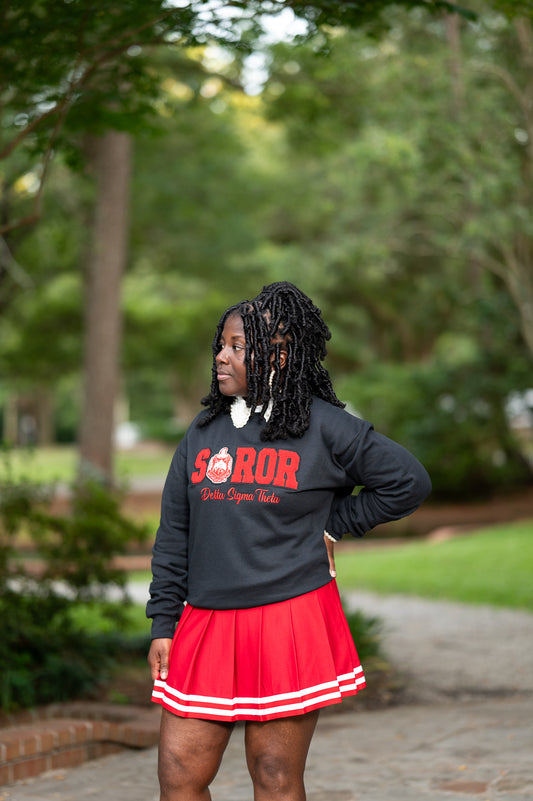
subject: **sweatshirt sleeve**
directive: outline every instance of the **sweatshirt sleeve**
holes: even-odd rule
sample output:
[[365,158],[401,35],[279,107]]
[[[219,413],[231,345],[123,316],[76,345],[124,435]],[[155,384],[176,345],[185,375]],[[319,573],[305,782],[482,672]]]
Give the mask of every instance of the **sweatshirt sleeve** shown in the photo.
[[372,425],[365,421],[359,421],[361,425],[358,434],[336,458],[344,468],[353,485],[362,487],[356,496],[348,490],[334,499],[326,530],[336,539],[341,539],[346,532],[360,537],[379,524],[407,516],[417,509],[432,489],[428,473],[418,460],[402,446],[374,430]]
[[182,613],[187,591],[189,521],[188,484],[186,466],[186,446],[183,440],[173,458],[165,483],[162,496],[160,523],[152,552],[152,581],[150,587],[150,597],[146,610],[147,617],[152,619],[152,639],[163,637],[173,638],[176,623]]

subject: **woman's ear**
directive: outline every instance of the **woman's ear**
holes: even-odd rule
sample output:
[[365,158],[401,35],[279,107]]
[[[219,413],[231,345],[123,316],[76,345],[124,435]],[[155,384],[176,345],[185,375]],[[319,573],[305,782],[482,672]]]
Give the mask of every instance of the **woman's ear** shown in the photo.
[[281,369],[284,369],[286,364],[287,356],[287,351],[285,350],[281,350],[280,353],[280,365]]

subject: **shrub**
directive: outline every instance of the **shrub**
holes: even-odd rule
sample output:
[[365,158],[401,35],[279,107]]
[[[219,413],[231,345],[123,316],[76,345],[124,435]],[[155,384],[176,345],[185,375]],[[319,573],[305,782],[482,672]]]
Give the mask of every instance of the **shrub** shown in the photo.
[[[79,484],[73,488],[70,512],[63,515],[52,514],[49,510],[54,488],[25,480],[15,481],[8,475],[0,480],[0,614],[3,624],[0,642],[0,706],[4,710],[69,699],[86,692],[98,684],[124,649],[124,637],[87,632],[74,622],[72,611],[77,601],[91,602],[104,598],[109,586],[120,587],[126,602],[125,574],[112,566],[113,557],[123,552],[131,541],[144,539],[149,532],[121,514],[121,495],[94,482]],[[99,614],[114,620],[119,632],[124,619],[125,604],[99,604]],[[29,572],[20,547],[22,543],[32,549],[43,567],[38,579]]]
[[0,598],[0,614],[4,622],[3,635],[0,639],[0,700],[3,711],[72,698],[86,691],[100,681],[110,661],[109,651],[100,647],[95,638],[75,629],[69,621],[68,612],[71,601],[53,594],[23,594],[13,591],[5,591]]
[[350,401],[360,415],[374,423],[377,429],[404,445],[421,460],[431,476],[434,499],[453,500],[478,497],[531,485],[533,471],[521,452],[520,445],[505,416],[505,405],[511,386],[501,381],[498,375],[476,363],[449,365],[443,361],[430,364],[416,365],[376,364],[342,381],[340,388],[342,397]]
[[379,618],[366,615],[358,610],[351,612],[346,612],[345,615],[361,662],[363,663],[371,657],[381,657],[381,636],[382,622]]

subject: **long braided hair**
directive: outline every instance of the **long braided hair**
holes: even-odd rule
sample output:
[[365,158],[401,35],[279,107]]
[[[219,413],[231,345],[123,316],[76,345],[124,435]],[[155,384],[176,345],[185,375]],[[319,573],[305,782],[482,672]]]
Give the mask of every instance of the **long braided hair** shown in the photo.
[[[284,281],[266,285],[254,300],[241,302],[225,311],[218,324],[212,346],[213,354],[212,384],[210,394],[202,400],[209,412],[198,421],[200,426],[208,425],[220,413],[229,412],[233,398],[222,395],[219,389],[216,373],[216,357],[223,328],[227,319],[237,313],[242,318],[246,344],[245,358],[248,390],[247,405],[253,409],[262,404],[263,416],[270,396],[273,402],[270,419],[263,424],[261,440],[285,439],[289,437],[301,437],[308,428],[312,397],[316,396],[338,407],[344,406],[335,393],[328,373],[321,363],[326,355],[326,343],[332,336],[321,316],[321,312],[305,294],[291,283]],[[285,364],[282,370],[282,351],[286,352]]]

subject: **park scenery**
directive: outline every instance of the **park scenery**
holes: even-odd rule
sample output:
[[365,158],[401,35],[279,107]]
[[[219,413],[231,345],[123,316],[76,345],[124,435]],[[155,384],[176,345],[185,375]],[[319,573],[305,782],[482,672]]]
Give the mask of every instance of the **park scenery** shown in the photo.
[[[332,333],[325,364],[347,409],[410,450],[427,467],[434,488],[427,502],[408,519],[378,527],[361,541],[345,537],[335,550],[341,596],[360,591],[533,612],[533,10],[528,0],[330,2],[183,0],[26,0],[6,0],[0,17],[0,728],[68,703],[149,706],[149,624],[143,609],[161,493],[173,452],[210,388],[214,329],[223,310],[274,281],[293,281],[320,307]],[[380,616],[354,609],[348,616],[369,679],[365,709],[379,709],[412,696],[391,652],[383,650]]]

